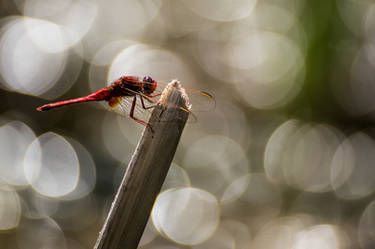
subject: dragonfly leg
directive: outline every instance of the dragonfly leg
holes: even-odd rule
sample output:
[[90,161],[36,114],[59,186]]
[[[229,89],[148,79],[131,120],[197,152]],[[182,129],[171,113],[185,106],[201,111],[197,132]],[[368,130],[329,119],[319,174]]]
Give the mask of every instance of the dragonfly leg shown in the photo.
[[153,95],[149,95],[147,96],[151,98],[160,96],[162,93],[158,93],[158,94]]
[[153,103],[155,102],[151,102],[152,101],[147,98],[147,97],[140,95],[141,103],[143,108],[146,109],[150,109],[156,107],[156,104],[151,106],[146,107],[144,103],[143,98],[144,98],[149,101],[149,102]]
[[136,96],[134,96],[134,97],[131,108],[130,115],[129,113],[130,118],[131,118],[137,122],[143,125],[147,126],[147,123],[146,122],[135,117],[134,116],[134,111],[136,104]]
[[[159,101],[155,100],[154,100],[150,98],[156,97],[161,95],[161,93],[153,95],[146,95],[138,91],[130,90],[132,89],[127,89],[127,91],[136,95],[140,96],[142,101],[143,107],[145,109],[149,109],[149,108],[145,108],[145,105],[144,105],[142,97],[143,97],[150,103],[156,103]],[[155,105],[151,107],[150,108],[151,108],[155,106],[157,105]]]

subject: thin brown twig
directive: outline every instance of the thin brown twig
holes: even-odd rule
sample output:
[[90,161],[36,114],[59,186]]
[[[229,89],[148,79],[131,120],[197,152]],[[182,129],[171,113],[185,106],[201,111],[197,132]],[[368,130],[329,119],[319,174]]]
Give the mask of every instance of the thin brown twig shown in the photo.
[[154,202],[158,194],[166,176],[173,158],[181,135],[188,117],[189,113],[185,110],[189,109],[188,99],[184,91],[179,82],[175,80],[170,83],[163,92],[159,103],[153,111],[148,124],[144,131],[139,143],[130,162],[112,205],[109,213],[97,240],[94,249],[136,249],[149,217]]

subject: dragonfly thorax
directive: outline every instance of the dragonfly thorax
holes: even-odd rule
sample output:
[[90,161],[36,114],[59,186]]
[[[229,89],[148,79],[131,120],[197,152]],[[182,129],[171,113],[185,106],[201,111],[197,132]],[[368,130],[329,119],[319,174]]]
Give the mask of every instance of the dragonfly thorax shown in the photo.
[[155,80],[148,76],[144,77],[142,81],[137,77],[129,76],[125,76],[120,78],[113,83],[112,83],[110,87],[109,87],[111,91],[111,97],[124,96],[132,96],[136,94],[137,93],[141,93],[147,95],[148,95],[154,92],[156,88],[157,84]]

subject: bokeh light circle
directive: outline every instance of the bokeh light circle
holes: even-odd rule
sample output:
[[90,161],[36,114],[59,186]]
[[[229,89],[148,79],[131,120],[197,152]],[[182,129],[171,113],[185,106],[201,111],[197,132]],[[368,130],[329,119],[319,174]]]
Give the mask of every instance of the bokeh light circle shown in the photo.
[[288,141],[293,134],[300,128],[301,122],[294,119],[292,119],[287,121],[282,124],[276,129],[274,131],[268,140],[265,150],[264,157],[264,167],[267,178],[271,181],[277,183],[281,183],[285,182],[283,175],[283,167],[282,163],[284,159],[283,158],[288,145]]
[[175,188],[187,188],[191,186],[190,178],[186,171],[181,167],[175,163],[173,161],[169,169],[166,177],[162,186],[162,191],[165,190]]
[[305,191],[314,192],[326,192],[331,190],[331,162],[337,149],[344,137],[343,133],[333,127],[322,124],[305,124],[296,120],[289,120],[277,128],[268,140],[264,156],[264,165],[267,176],[270,180],[276,183],[285,183],[299,188]]
[[375,243],[375,201],[371,201],[373,202],[369,203],[363,212],[360,219],[358,226],[358,239],[362,248],[370,248],[374,247]]
[[185,87],[189,87],[195,83],[195,79],[185,63],[176,55],[168,51],[144,44],[136,44],[127,48],[119,53],[112,62],[108,74],[108,84],[125,75],[130,75],[142,77],[148,75],[160,82],[167,83],[173,79],[177,78],[183,82]]
[[219,204],[215,197],[209,193],[200,189],[194,188],[179,188],[177,189],[170,189],[158,195],[152,211],[152,219],[155,226],[158,231],[172,240],[178,243],[190,245],[198,244],[210,238],[210,237],[215,231],[218,225],[220,212]]
[[207,240],[200,244],[192,246],[192,249],[236,249],[236,242],[234,237],[227,229],[220,227],[215,231],[214,235]]
[[[59,52],[54,51],[63,43],[63,39],[59,34],[59,29],[56,25],[46,21],[20,17],[12,20],[13,24],[8,27],[5,33],[2,34],[0,42],[0,72],[1,76],[4,80],[5,86],[11,90],[34,95],[41,95],[53,86],[61,76],[66,66],[67,55],[65,51]],[[32,40],[32,33],[28,31],[30,29],[36,32],[46,32],[52,35],[57,35],[49,40],[54,42],[49,42],[48,45],[43,45],[44,50],[41,50],[37,44]]]
[[325,125],[314,125],[306,124],[299,129],[292,141],[290,149],[293,151],[291,157],[286,160],[283,171],[288,183],[306,191],[313,192],[326,192],[331,190],[330,179],[330,165],[335,152],[340,143],[340,140],[338,134],[340,134],[335,128]]
[[228,187],[224,192],[222,198],[221,197],[221,202],[229,202],[234,201],[240,198],[245,191],[246,191],[251,180],[251,176],[252,175],[248,174],[234,180]]
[[286,217],[278,218],[271,221],[263,225],[259,230],[251,244],[253,248],[272,249],[276,248],[289,249],[293,249],[293,244],[295,240],[296,234],[301,231],[304,227],[302,220],[298,217],[294,216],[290,217]]
[[86,148],[81,144],[77,141],[71,138],[66,138],[67,140],[73,148],[77,156],[79,163],[79,178],[78,183],[74,190],[68,194],[61,197],[60,199],[67,200],[72,200],[81,199],[86,196],[90,194],[93,190],[96,184],[96,170],[95,163],[92,156]]
[[61,136],[51,132],[47,132],[39,137],[30,144],[26,152],[24,160],[25,164],[25,175],[33,189],[43,195],[51,197],[56,197],[65,195],[73,191],[77,186],[79,179],[80,164],[76,152],[69,142]]
[[375,144],[374,140],[363,132],[358,132],[353,134],[343,141],[337,149],[332,161],[331,174],[331,182],[337,196],[344,199],[356,199],[366,197],[375,191],[375,181],[373,177],[375,169],[372,164],[375,160]]
[[292,248],[295,249],[303,249],[307,248],[316,249],[337,249],[341,248],[340,243],[341,238],[340,233],[336,227],[332,225],[317,225],[306,229],[300,232],[296,235],[296,240]]
[[297,42],[282,34],[265,30],[260,30],[248,27],[244,24],[240,24],[231,29],[216,29],[206,30],[200,34],[198,42],[198,60],[203,69],[213,77],[218,80],[227,82],[235,85],[238,93],[250,106],[260,109],[273,109],[283,106],[292,100],[301,90],[305,67],[303,54]]
[[66,241],[65,236],[61,228],[56,221],[47,216],[42,218],[34,219],[24,219],[22,223],[20,224],[20,228],[17,232],[17,240],[18,248],[23,249],[37,249],[46,248],[63,249],[67,249]]
[[219,135],[210,135],[202,137],[190,145],[185,154],[182,165],[190,176],[192,181],[192,185],[196,186],[211,192],[220,198],[226,190],[229,185],[236,179],[244,175],[248,174],[250,170],[248,158],[241,146],[235,141],[227,137]]
[[5,182],[9,184],[18,185],[27,185],[28,183],[24,173],[24,158],[27,148],[36,137],[32,130],[25,124],[19,121],[12,121],[0,127],[0,156],[1,160],[0,167],[1,174],[0,175],[0,179]]
[[102,140],[105,147],[111,155],[116,159],[121,162],[129,162],[131,158],[132,153],[136,145],[138,139],[141,133],[143,127],[132,119],[124,117],[109,112],[105,114],[102,126]]
[[152,222],[152,220],[153,219],[149,218],[139,243],[138,247],[141,247],[146,245],[153,241],[158,235],[158,233],[155,228]]
[[[52,26],[48,29],[42,30],[40,26],[38,30],[29,30],[29,31],[34,42],[39,45],[40,48],[48,48],[52,52],[60,52],[69,48],[79,42],[82,38],[89,30],[96,16],[97,10],[97,1],[79,0],[75,1],[67,0],[59,1],[58,3],[41,0],[34,0],[30,1],[25,1],[24,9],[23,11],[25,16],[47,20],[59,27],[54,30]],[[60,36],[61,36],[59,40],[54,39]],[[46,25],[45,28],[49,28]]]
[[[182,0],[186,6],[187,6],[196,13],[201,16],[215,21],[223,21],[228,22],[233,21],[247,17],[251,12],[254,8],[258,0],[238,0],[232,1],[222,0],[216,1],[218,0],[209,0],[204,2],[197,0]],[[211,7],[215,5],[215,8]]]
[[90,62],[89,79],[90,87],[92,91],[95,91],[102,88],[107,86],[107,78],[109,66],[117,55],[122,51],[128,47],[137,44],[137,42],[129,40],[117,40],[108,43],[98,50]]
[[96,7],[97,11],[94,19],[92,25],[83,39],[86,49],[85,58],[90,61],[91,59],[99,49],[110,42],[121,39],[132,37],[137,37],[144,31],[145,27],[153,21],[157,15],[161,6],[162,6],[163,1],[159,0],[130,0],[126,1],[120,0],[109,0],[105,1],[96,1]]
[[21,206],[20,199],[18,193],[11,188],[5,185],[0,185],[0,231],[5,230],[13,229],[17,227],[21,218]]

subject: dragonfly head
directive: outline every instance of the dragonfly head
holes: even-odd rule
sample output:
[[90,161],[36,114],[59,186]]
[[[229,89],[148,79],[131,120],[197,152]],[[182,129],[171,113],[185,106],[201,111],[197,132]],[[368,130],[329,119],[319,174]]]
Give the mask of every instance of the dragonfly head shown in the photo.
[[157,86],[157,85],[156,81],[149,76],[145,76],[143,79],[143,92],[146,94],[150,94],[154,92]]

